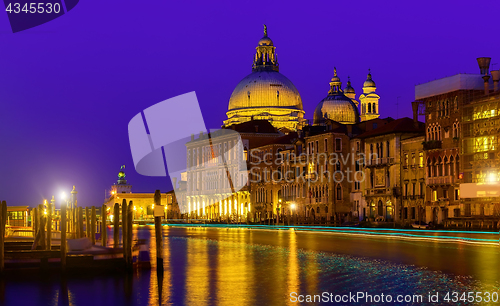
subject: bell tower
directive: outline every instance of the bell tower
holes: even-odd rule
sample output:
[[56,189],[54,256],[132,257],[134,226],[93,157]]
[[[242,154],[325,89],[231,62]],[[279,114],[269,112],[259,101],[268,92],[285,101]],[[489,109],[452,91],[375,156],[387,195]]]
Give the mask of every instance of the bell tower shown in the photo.
[[373,119],[379,118],[379,101],[380,97],[376,92],[376,83],[372,80],[372,76],[370,70],[367,76],[367,80],[363,83],[363,94],[361,94],[359,98],[361,105],[360,113],[360,117],[361,121],[365,121]]

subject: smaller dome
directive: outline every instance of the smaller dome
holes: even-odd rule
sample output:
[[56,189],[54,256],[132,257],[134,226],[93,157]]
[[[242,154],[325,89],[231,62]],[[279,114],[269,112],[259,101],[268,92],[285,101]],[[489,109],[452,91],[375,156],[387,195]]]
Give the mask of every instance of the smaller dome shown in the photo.
[[267,36],[265,36],[261,38],[258,43],[259,46],[273,46],[273,41]]
[[370,71],[367,76],[367,80],[364,82],[363,87],[376,87],[376,85],[374,81],[373,82],[372,77]]
[[355,94],[355,90],[354,89],[351,85],[350,78],[348,78],[347,86],[345,87],[344,92],[345,94],[349,94],[350,93]]
[[315,110],[313,115],[313,119],[314,125],[318,125],[322,123],[326,119],[330,119],[337,122],[345,124],[353,124],[359,121],[359,113],[357,108],[353,102],[348,98],[342,94],[337,95],[329,95],[318,104]]

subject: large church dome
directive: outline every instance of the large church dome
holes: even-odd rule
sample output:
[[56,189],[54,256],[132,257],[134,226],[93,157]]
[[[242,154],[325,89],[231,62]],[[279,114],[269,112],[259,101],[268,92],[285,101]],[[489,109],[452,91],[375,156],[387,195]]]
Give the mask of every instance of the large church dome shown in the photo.
[[252,120],[268,120],[271,124],[277,128],[286,128],[292,130],[300,129],[304,123],[304,114],[302,102],[300,95],[298,91],[291,81],[279,72],[279,66],[273,42],[267,35],[267,29],[265,26],[264,31],[264,37],[259,40],[255,55],[251,73],[238,83],[230,98],[227,115],[228,119],[224,121],[224,126],[228,126]]
[[345,96],[341,88],[341,83],[335,68],[334,75],[330,83],[331,88],[328,94],[317,106],[314,112],[313,119],[313,125],[320,125],[324,123],[326,119],[328,119],[345,124],[354,124],[359,122],[359,113],[358,109],[351,99]]
[[286,108],[290,108],[303,111],[302,101],[299,92],[290,80],[280,73],[275,71],[267,71],[255,71],[247,76],[237,85],[232,94],[229,101],[228,111],[244,108],[267,108],[271,107]]

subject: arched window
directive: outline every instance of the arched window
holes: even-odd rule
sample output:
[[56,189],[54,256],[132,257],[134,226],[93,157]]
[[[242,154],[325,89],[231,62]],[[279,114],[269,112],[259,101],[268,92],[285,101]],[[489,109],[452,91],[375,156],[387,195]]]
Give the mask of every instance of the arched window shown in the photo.
[[438,176],[442,176],[443,174],[443,167],[442,158],[440,157],[438,157],[438,166],[437,164],[438,170]]
[[434,156],[433,158],[432,166],[433,164],[432,169],[433,175],[431,176],[436,177],[437,175],[437,166],[436,159]]
[[368,103],[368,113],[371,113],[371,103]]
[[450,176],[454,176],[455,172],[454,156],[450,156],[450,163],[449,161],[450,165],[449,165],[450,167]]
[[449,166],[448,159],[445,155],[443,162],[444,172],[444,176],[448,176],[449,174]]

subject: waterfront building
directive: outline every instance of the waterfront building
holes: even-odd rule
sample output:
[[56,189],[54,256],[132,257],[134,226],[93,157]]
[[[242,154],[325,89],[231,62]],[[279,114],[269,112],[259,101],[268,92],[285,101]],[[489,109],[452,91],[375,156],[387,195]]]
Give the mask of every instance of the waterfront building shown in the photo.
[[7,216],[6,225],[9,226],[14,226],[27,227],[30,223],[31,216],[30,213],[30,207],[28,206],[7,206]]
[[425,199],[425,192],[426,188],[425,179],[425,152],[423,149],[423,144],[425,141],[425,136],[423,135],[401,140],[401,160],[402,200],[402,214],[401,223],[404,225],[410,225],[416,221],[422,222],[426,222]]
[[364,154],[365,158],[364,169],[364,194],[366,207],[360,207],[365,217],[372,221],[401,222],[402,203],[401,200],[401,142],[406,139],[421,135],[424,131],[424,123],[419,122],[410,118],[401,118],[390,122],[373,130],[364,133],[354,138],[364,140]]
[[500,70],[492,71],[494,85],[493,91],[489,90],[463,107],[462,118],[462,128],[459,135],[461,147],[460,154],[463,171],[463,178],[460,185],[460,194],[456,193],[456,198],[460,197],[467,208],[465,216],[460,216],[458,208],[454,213],[454,218],[448,221],[448,227],[464,225],[476,228],[497,228],[500,221],[500,158],[499,151],[500,127],[500,92],[498,85],[500,74]]
[[[283,135],[268,120],[251,120],[224,128],[211,134],[201,133],[197,139],[193,134],[191,140],[186,144],[187,150],[187,166],[186,177],[187,181],[186,198],[188,218],[205,218],[222,221],[231,221],[246,220],[252,210],[248,176],[249,172],[247,165],[250,153],[253,148],[261,146]],[[229,133],[225,131],[234,131],[238,133]],[[236,144],[241,140],[242,146]]]
[[[426,220],[435,224],[457,224],[464,225],[472,217],[471,200],[460,199],[460,185],[463,181],[464,170],[471,170],[474,154],[467,154],[466,159],[460,157],[461,147],[460,137],[462,126],[463,111],[469,108],[470,103],[485,95],[485,87],[490,88],[487,78],[485,83],[484,76],[488,76],[488,68],[481,67],[481,74],[459,74],[415,86],[415,94],[414,111],[420,115],[425,115],[426,141],[422,144],[426,154],[426,183],[427,187],[426,198]],[[472,176],[467,179],[472,181]],[[467,171],[471,175],[472,171]]]
[[[104,202],[107,207],[107,214],[109,219],[112,220],[114,211],[113,210],[114,204],[117,203],[121,206],[124,199],[126,200],[127,204],[131,201],[133,201],[133,219],[138,221],[143,220],[149,220],[154,218],[154,193],[138,193],[132,192],[132,186],[127,183],[124,167],[122,165],[122,168],[118,174],[118,179],[116,183],[112,185]],[[179,218],[180,214],[179,209],[174,192],[172,191],[165,193],[161,193],[161,203],[164,207],[166,216],[170,218]]]

